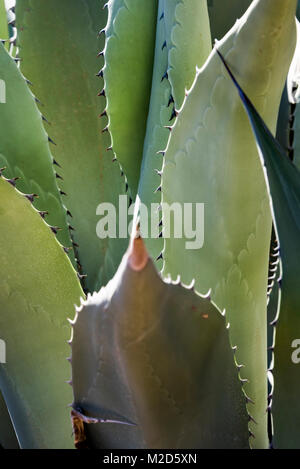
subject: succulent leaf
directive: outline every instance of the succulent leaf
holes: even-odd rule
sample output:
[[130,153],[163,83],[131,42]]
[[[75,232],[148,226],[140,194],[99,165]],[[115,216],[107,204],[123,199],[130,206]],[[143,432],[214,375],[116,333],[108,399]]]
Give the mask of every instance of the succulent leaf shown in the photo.
[[172,87],[172,94],[174,98],[175,108],[180,109],[185,97],[185,90],[189,90],[195,78],[196,68],[201,68],[207,59],[211,51],[211,36],[207,5],[207,0],[164,0],[164,19],[166,27],[166,40],[168,51],[168,77]]
[[53,226],[58,226],[60,230],[57,235],[59,241],[65,246],[69,247],[71,243],[67,222],[66,210],[62,204],[61,197],[57,186],[52,156],[50,152],[48,138],[42,123],[42,116],[37,107],[34,97],[14,60],[5,49],[4,45],[0,43],[0,78],[5,82],[5,103],[0,103],[0,168],[7,168],[3,172],[8,179],[19,178],[13,181],[18,189],[27,194],[37,194],[39,198],[35,198],[34,205],[38,210],[47,212],[45,216],[46,222]]
[[8,181],[1,177],[0,184],[0,336],[6,345],[6,363],[0,365],[0,387],[11,415],[21,448],[68,448],[72,446],[71,429],[67,406],[71,401],[71,389],[64,382],[68,373],[68,364],[65,358],[68,351],[67,341],[69,329],[67,323],[67,314],[83,295],[77,275],[64,251],[49,228],[25,196],[15,189]]
[[299,287],[300,269],[299,263],[300,255],[300,171],[286,156],[284,151],[273,136],[249,99],[235,81],[237,87],[243,103],[247,111],[257,142],[264,174],[269,193],[270,202],[279,245],[279,254],[281,262],[281,277],[279,281],[280,295],[280,310],[279,315],[276,319],[276,328],[274,358],[274,391],[272,409],[274,424],[274,446],[280,449],[294,449],[299,448],[299,424],[300,414],[299,393],[300,379],[299,366],[293,358],[294,344],[298,340],[298,357],[300,353],[300,291]]
[[72,381],[74,389],[74,410],[82,414],[84,422],[95,419],[93,424],[85,424],[87,445],[94,448],[248,448],[248,421],[245,400],[229,340],[225,317],[215,307],[208,296],[202,297],[177,282],[173,284],[162,281],[147,253],[141,238],[135,240],[126,254],[114,279],[98,293],[91,296],[78,308],[73,327],[72,350]]
[[[72,237],[76,245],[76,252],[81,268],[81,273],[88,275],[84,283],[87,290],[92,291],[108,281],[113,275],[122,258],[129,242],[125,239],[98,239],[96,228],[99,219],[96,214],[97,206],[104,202],[118,207],[119,195],[125,194],[125,183],[117,164],[113,164],[111,154],[105,150],[110,144],[109,135],[100,133],[104,127],[103,120],[98,117],[104,106],[104,99],[96,97],[103,84],[103,78],[95,76],[101,66],[101,60],[97,56],[100,46],[104,44],[103,36],[97,40],[97,34],[106,21],[107,11],[102,9],[105,1],[91,0],[66,0],[62,2],[58,0],[18,0],[16,10],[22,61],[22,71],[31,82],[44,105],[46,116],[51,123],[51,136],[57,145],[53,147],[53,153],[60,166],[58,173],[63,179],[59,181],[60,189],[65,193],[64,202],[72,216],[70,222],[73,228]],[[55,23],[55,33],[52,31]]]
[[105,84],[105,94],[107,98],[108,127],[111,137],[112,148],[128,180],[130,196],[134,201],[137,191],[142,158],[151,88],[155,42],[156,20],[158,4],[157,0],[142,1],[138,0],[109,0],[108,5],[108,22],[105,30],[106,36],[106,42],[104,52],[105,63],[103,73]]
[[[211,42],[206,0],[197,1],[191,0],[178,1],[160,0],[159,4],[156,37],[156,43],[151,96],[140,178],[139,187],[139,198],[147,207],[150,215],[151,204],[161,204],[161,194],[157,189],[161,183],[160,172],[162,168],[162,157],[160,153],[165,149],[176,114],[175,110],[181,107],[185,94],[185,90],[190,88],[196,74],[196,67],[200,68],[207,58],[211,50]],[[145,241],[148,250],[153,259],[158,259],[163,248],[163,238],[148,237]],[[161,268],[162,262],[160,258],[157,268]],[[161,216],[157,220],[157,228],[159,224]],[[149,218],[148,229],[150,226],[151,218]]]
[[[238,97],[214,49],[206,64],[200,71],[177,119],[165,153],[162,181],[162,201],[168,203],[169,207],[174,203],[205,203],[204,246],[200,249],[186,249],[187,238],[177,239],[173,237],[165,239],[163,275],[175,278],[179,274],[186,285],[195,277],[195,289],[203,293],[212,287],[212,298],[221,309],[225,308],[231,327],[231,340],[238,346],[237,359],[245,366],[241,372],[242,377],[249,380],[244,389],[253,403],[249,402],[248,409],[256,422],[251,421],[248,428],[255,437],[250,439],[254,448],[268,447],[266,406],[267,400],[267,385],[266,376],[267,366],[266,351],[267,347],[266,314],[268,266],[271,231],[271,217],[267,192],[251,128]],[[295,46],[295,26],[294,15],[297,1],[255,0],[243,17],[218,45],[239,80],[250,95],[271,129],[275,131],[279,105],[286,76]],[[166,225],[167,213],[163,207],[163,225]]]
[[[157,189],[161,183],[162,156],[159,152],[163,151],[166,147],[169,135],[169,131],[167,127],[173,122],[172,114],[174,106],[171,86],[167,75],[165,75],[168,68],[168,49],[165,44],[166,40],[166,31],[164,14],[164,0],[160,0],[158,10],[156,34],[155,56],[153,70],[151,97],[150,102],[146,133],[143,152],[143,157],[139,182],[138,194],[141,202],[147,206],[149,215],[148,224],[148,230],[156,215],[158,220],[154,222],[158,230],[157,236],[152,236],[148,232],[148,237],[144,236],[147,249],[153,259],[157,259],[162,251],[163,247],[163,239],[158,236],[160,230],[159,226],[161,215],[158,211],[155,214],[151,213],[151,204],[155,204],[159,205],[161,202],[161,194]],[[160,270],[162,266],[162,259],[157,262],[157,268]]]

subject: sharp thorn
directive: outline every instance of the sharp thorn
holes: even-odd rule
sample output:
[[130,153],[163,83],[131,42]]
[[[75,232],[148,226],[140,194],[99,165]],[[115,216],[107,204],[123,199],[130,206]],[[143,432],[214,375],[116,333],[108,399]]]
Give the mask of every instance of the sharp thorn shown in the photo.
[[20,179],[19,177],[14,177],[16,178],[8,179],[7,180],[8,184],[9,183],[14,187],[16,187],[16,181]]
[[50,214],[49,213],[48,211],[39,211],[40,216],[44,219],[45,219],[46,215]]
[[100,118],[103,117],[107,117],[107,112],[105,109],[99,116]]
[[166,71],[165,73],[162,77],[161,82],[165,79],[168,79],[168,74]]
[[53,145],[57,145],[56,144],[48,135],[48,142],[52,143]]
[[176,108],[174,108],[171,115],[170,120],[171,121],[178,116],[178,112],[174,109]]
[[174,99],[172,95],[170,95],[167,107],[169,107],[171,103],[174,103]]
[[53,164],[59,167],[60,168],[61,168],[60,164],[54,159],[53,160]]
[[33,203],[35,198],[38,198],[38,195],[36,194],[26,194],[25,197],[32,203]]

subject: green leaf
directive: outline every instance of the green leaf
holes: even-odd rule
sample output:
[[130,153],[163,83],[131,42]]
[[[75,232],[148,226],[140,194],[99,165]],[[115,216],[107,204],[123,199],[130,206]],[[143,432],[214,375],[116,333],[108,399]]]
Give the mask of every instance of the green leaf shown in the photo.
[[108,5],[108,22],[105,30],[106,36],[106,42],[104,51],[105,63],[103,71],[107,101],[108,127],[111,137],[112,148],[127,178],[131,197],[134,201],[137,192],[143,149],[149,105],[155,43],[156,20],[158,4],[157,0],[144,1],[136,0],[109,0]]
[[[160,172],[162,168],[162,157],[160,153],[166,147],[169,135],[168,127],[173,124],[176,113],[175,108],[180,109],[185,95],[185,89],[189,89],[195,77],[196,67],[200,68],[207,58],[211,50],[211,43],[206,1],[178,1],[160,0],[159,4],[156,37],[156,43],[151,96],[140,178],[138,193],[141,201],[147,206],[149,215],[151,211],[151,204],[161,204],[161,192],[156,190],[160,187]],[[163,239],[150,237],[145,240],[147,248],[151,256],[155,259],[159,256],[163,248]],[[149,216],[148,227],[150,227],[155,215]],[[159,216],[155,224],[159,226]],[[161,259],[157,265],[161,269]]]
[[240,448],[248,447],[248,421],[245,400],[229,340],[225,317],[215,307],[208,296],[201,297],[179,283],[162,282],[139,237],[134,241],[113,280],[98,293],[91,296],[78,308],[74,324],[72,347],[72,362],[75,414],[84,422],[96,417],[94,424],[85,424],[87,443],[92,448]]
[[269,191],[270,204],[279,244],[279,253],[281,261],[282,276],[279,282],[281,292],[280,311],[276,329],[274,359],[274,393],[273,397],[274,441],[275,447],[282,449],[299,448],[299,429],[300,407],[299,397],[300,375],[300,365],[293,362],[292,355],[295,347],[294,342],[298,340],[298,350],[300,346],[300,292],[299,288],[300,268],[299,263],[300,251],[300,173],[298,169],[286,156],[284,151],[273,136],[249,99],[233,77],[232,77],[248,114],[256,139],[267,187]]
[[55,158],[61,166],[57,171],[64,180],[59,180],[60,189],[65,193],[64,202],[72,216],[70,222],[75,231],[72,231],[72,238],[77,245],[76,252],[81,268],[81,273],[88,275],[84,285],[90,292],[107,282],[114,274],[129,243],[126,239],[99,239],[96,233],[96,228],[99,218],[96,214],[97,206],[102,203],[112,203],[117,209],[119,195],[125,193],[125,182],[117,163],[112,164],[112,156],[106,149],[110,143],[109,135],[100,133],[105,123],[97,117],[104,109],[104,100],[96,96],[103,85],[103,79],[95,76],[101,66],[101,59],[96,58],[105,38],[97,39],[97,32],[106,25],[107,11],[102,9],[104,0],[66,0],[62,2],[58,0],[18,0],[16,8],[22,70],[25,75],[34,85],[34,89],[44,105],[43,109],[50,123],[51,137],[57,145],[52,149]]
[[76,273],[62,248],[49,228],[24,195],[17,191],[8,181],[1,177],[0,184],[0,336],[6,345],[6,363],[0,365],[0,387],[12,418],[21,448],[67,448],[72,447],[71,429],[67,406],[71,401],[71,388],[64,382],[70,376],[67,362],[69,330],[67,316],[83,294]]
[[45,217],[46,221],[52,226],[61,228],[56,236],[63,245],[69,247],[71,243],[66,217],[66,211],[62,204],[61,197],[57,186],[52,156],[49,149],[48,136],[43,127],[41,114],[38,109],[33,95],[27,85],[14,60],[5,49],[4,45],[0,43],[0,78],[5,82],[5,103],[0,103],[0,168],[5,167],[4,175],[8,178],[20,178],[16,181],[16,187],[21,191],[28,194],[36,194],[40,197],[35,199],[34,205],[38,210],[50,212]]
[[[145,140],[144,142],[143,157],[140,175],[138,191],[138,195],[142,203],[146,205],[148,210],[148,228],[149,230],[152,222],[160,232],[159,224],[161,216],[157,210],[151,213],[151,204],[155,204],[159,205],[161,201],[161,192],[156,190],[160,187],[161,179],[160,172],[162,168],[162,156],[160,152],[164,150],[168,141],[169,133],[168,127],[174,119],[173,115],[174,111],[174,101],[170,82],[166,73],[168,66],[168,49],[166,45],[166,31],[164,11],[164,0],[160,0],[158,10],[156,34],[156,40],[151,95]],[[163,247],[163,239],[158,237],[158,232],[153,237],[149,231],[148,236],[144,236],[147,249],[153,259],[157,259],[162,251]],[[162,262],[160,258],[156,264],[159,271],[162,266]]]
[[220,39],[233,27],[235,23],[245,12],[252,2],[252,0],[226,0],[226,2],[223,0],[207,0],[210,22],[212,38],[213,40]]
[[189,90],[195,78],[196,68],[201,68],[207,59],[211,51],[211,38],[207,4],[207,0],[164,0],[164,14],[166,29],[166,41],[169,52],[168,57],[168,75],[171,85],[176,109],[180,109],[183,103],[185,96],[185,90]]
[[5,402],[0,391],[0,449],[19,449],[19,445],[16,436]]
[[[214,49],[204,67],[200,70],[174,126],[165,154],[162,181],[162,201],[170,206],[174,203],[204,203],[204,246],[187,249],[186,242],[191,240],[185,235],[180,239],[165,237],[163,275],[175,279],[179,273],[185,285],[195,279],[195,289],[202,294],[212,288],[212,298],[220,309],[225,309],[231,326],[231,341],[239,347],[237,354],[238,361],[244,365],[241,376],[249,381],[245,386],[246,393],[254,403],[249,402],[248,410],[257,423],[249,422],[249,429],[256,436],[250,440],[254,448],[268,447],[266,410],[267,404],[267,320],[266,315],[269,250],[271,235],[271,216],[268,197],[254,138],[240,101]],[[253,3],[245,15],[218,45],[224,56],[270,126],[275,131],[279,105],[286,76],[295,46],[295,0],[260,0]],[[168,213],[163,205],[163,224],[166,230],[168,222]]]

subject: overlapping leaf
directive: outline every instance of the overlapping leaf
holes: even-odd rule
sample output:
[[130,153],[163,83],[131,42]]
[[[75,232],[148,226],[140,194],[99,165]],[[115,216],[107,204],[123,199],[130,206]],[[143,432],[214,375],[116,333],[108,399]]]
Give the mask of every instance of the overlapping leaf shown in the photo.
[[[181,107],[185,94],[185,90],[190,87],[194,79],[197,67],[201,67],[207,58],[211,49],[210,32],[206,1],[199,0],[172,1],[160,0],[159,4],[156,37],[156,43],[151,96],[140,178],[138,193],[141,201],[147,206],[149,215],[147,239],[145,241],[150,254],[155,259],[160,256],[163,248],[163,240],[157,236],[161,229],[159,225],[161,216],[153,204],[159,205],[161,201],[160,182],[160,174],[162,167],[162,157],[161,153],[166,147],[169,135],[168,127],[173,124],[177,109]],[[161,259],[156,267],[161,268]],[[151,227],[156,232],[151,234]]]
[[78,418],[85,422],[85,435],[82,439],[87,446],[94,448],[115,448],[248,448],[248,420],[244,396],[230,345],[225,319],[211,302],[210,297],[202,297],[179,284],[165,283],[159,276],[140,239],[136,239],[123,261],[114,279],[98,293],[87,299],[77,311],[74,323],[72,346],[72,363],[74,395],[73,408]]
[[112,148],[127,178],[132,199],[134,200],[137,192],[143,149],[150,98],[155,42],[156,21],[158,2],[157,0],[142,1],[138,0],[109,0],[108,5],[108,22],[105,29],[106,41],[104,53],[105,63],[103,74],[105,82],[105,93],[107,100],[108,127],[111,137]]
[[97,40],[97,32],[106,25],[107,11],[102,9],[105,1],[91,0],[66,0],[62,2],[58,0],[18,0],[16,8],[22,70],[25,75],[34,85],[34,90],[44,105],[43,109],[50,123],[51,137],[57,145],[52,150],[61,167],[57,170],[63,180],[59,179],[59,186],[65,194],[64,202],[72,216],[69,220],[73,228],[72,237],[77,246],[76,253],[82,268],[80,273],[87,274],[85,285],[88,290],[92,291],[108,281],[114,273],[127,246],[127,239],[98,239],[96,229],[99,218],[96,214],[97,206],[102,203],[111,203],[118,210],[119,195],[125,193],[125,180],[121,177],[118,165],[112,163],[112,157],[106,150],[110,143],[109,135],[100,134],[104,126],[102,121],[98,117],[104,107],[103,99],[96,96],[103,85],[103,79],[95,76],[101,66],[101,59],[96,57],[104,42],[104,38]]
[[299,263],[300,255],[300,173],[298,169],[288,158],[246,95],[235,80],[236,85],[249,117],[255,135],[268,188],[272,212],[278,238],[282,272],[282,276],[279,283],[281,293],[280,310],[276,329],[274,359],[274,393],[273,398],[274,442],[275,446],[282,449],[299,448],[299,430],[300,408],[299,396],[300,376],[300,366],[297,362],[297,345],[300,350],[300,291],[299,287],[300,269]]
[[61,196],[57,187],[52,155],[49,149],[48,137],[43,127],[42,116],[37,107],[34,97],[28,87],[14,60],[5,49],[4,45],[0,43],[0,77],[4,83],[0,92],[4,90],[4,103],[0,103],[0,168],[5,167],[4,175],[9,178],[19,178],[16,182],[17,188],[26,194],[36,194],[40,197],[35,199],[34,205],[39,210],[47,212],[44,217],[49,224],[60,229],[57,235],[60,242],[65,246],[69,247],[71,243],[66,217],[66,209],[62,206]]
[[[162,182],[162,200],[170,205],[174,203],[205,203],[204,234],[204,244],[202,248],[186,249],[187,237],[165,239],[163,275],[171,274],[173,280],[179,274],[187,285],[194,277],[196,291],[205,292],[212,286],[212,297],[219,307],[226,309],[231,326],[231,339],[239,346],[238,360],[245,365],[242,371],[242,377],[250,382],[244,388],[253,403],[249,402],[248,410],[256,422],[250,421],[249,428],[256,438],[251,440],[254,447],[264,447],[268,446],[266,414],[267,390],[266,372],[267,368],[266,350],[267,346],[266,315],[268,264],[271,230],[271,217],[267,193],[252,132],[239,99],[215,51],[200,71],[174,126],[165,155]],[[297,1],[259,0],[254,2],[244,16],[218,46],[241,82],[274,132],[279,104],[288,68],[295,48],[295,26],[294,15]],[[167,225],[168,214],[163,208],[163,226]],[[197,229],[200,234],[202,225]]]
[[67,405],[71,402],[71,388],[64,382],[68,376],[68,364],[66,360],[68,349],[67,341],[69,333],[67,322],[67,315],[83,294],[76,273],[67,256],[49,228],[24,195],[17,191],[8,181],[0,177],[0,336],[6,345],[6,363],[0,365],[0,387],[12,418],[21,448],[72,448],[71,428]]

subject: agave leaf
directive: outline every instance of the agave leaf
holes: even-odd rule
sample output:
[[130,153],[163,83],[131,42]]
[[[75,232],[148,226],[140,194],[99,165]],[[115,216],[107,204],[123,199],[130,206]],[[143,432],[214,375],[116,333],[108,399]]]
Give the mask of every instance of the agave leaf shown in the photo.
[[150,96],[155,42],[156,19],[158,4],[158,0],[151,0],[146,2],[138,0],[109,0],[108,5],[108,22],[105,30],[106,34],[106,42],[104,51],[105,63],[103,71],[107,101],[108,127],[111,137],[112,148],[127,178],[132,199],[134,200],[137,192],[143,149]]
[[71,401],[71,389],[64,382],[68,376],[68,364],[66,360],[68,349],[67,341],[68,335],[67,314],[83,294],[76,273],[62,248],[49,228],[24,195],[17,191],[8,181],[1,177],[0,186],[0,336],[6,345],[6,363],[0,365],[0,387],[12,418],[21,448],[69,448],[72,442],[70,423],[67,406]]
[[81,414],[82,421],[96,417],[94,424],[85,424],[87,446],[98,448],[248,448],[247,414],[245,400],[229,340],[225,317],[221,315],[208,297],[202,297],[181,285],[162,282],[140,238],[134,240],[113,280],[99,292],[88,298],[77,311],[74,323],[72,346],[72,364],[74,395],[73,409]]
[[0,391],[0,449],[19,449],[19,445],[16,436],[5,402]]
[[[184,283],[188,284],[194,277],[196,290],[203,293],[212,287],[212,298],[221,309],[226,309],[231,327],[231,340],[239,346],[238,361],[243,364],[242,377],[250,381],[245,387],[246,392],[254,404],[249,401],[248,410],[256,422],[250,421],[249,428],[256,437],[251,439],[253,447],[268,447],[266,414],[267,392],[266,370],[267,326],[266,314],[268,266],[271,231],[271,217],[267,192],[252,132],[239,99],[214,49],[207,63],[200,71],[178,117],[171,135],[165,155],[162,180],[162,201],[168,203],[169,207],[174,203],[205,203],[204,246],[186,249],[187,236],[180,239],[173,237],[165,238],[163,275],[175,278],[180,274]],[[218,46],[241,82],[274,132],[275,130],[279,105],[286,76],[295,46],[295,0],[283,2],[279,0],[258,0],[253,3],[244,16]],[[167,212],[163,207],[163,226],[167,225]]]
[[274,359],[275,364],[273,372],[275,385],[273,398],[274,440],[275,446],[282,449],[299,448],[300,441],[299,434],[299,423],[300,413],[299,394],[300,378],[299,367],[292,358],[293,344],[300,336],[300,292],[299,288],[300,268],[299,263],[300,251],[300,173],[298,169],[286,156],[283,150],[270,131],[247,96],[246,96],[234,78],[233,79],[249,117],[256,139],[265,178],[269,193],[271,208],[279,245],[282,274],[279,284],[281,293],[280,306],[280,311],[276,328]]
[[[160,187],[161,179],[160,172],[162,168],[162,156],[160,152],[165,149],[169,135],[169,131],[167,127],[171,124],[174,105],[171,86],[166,72],[168,68],[168,49],[166,45],[166,32],[164,12],[164,0],[159,0],[156,34],[156,42],[151,95],[145,140],[144,144],[143,155],[139,184],[138,193],[141,202],[147,206],[149,215],[148,222],[148,229],[150,232],[151,220],[156,226],[159,232],[160,230],[159,225],[161,216],[158,211],[151,214],[151,204],[155,204],[159,205],[161,201],[161,192],[156,190]],[[153,259],[157,259],[162,251],[163,247],[163,239],[159,237],[157,232],[153,237],[149,231],[147,235],[143,233],[145,241],[148,251]],[[160,270],[162,266],[162,259],[157,260],[157,268]],[[157,217],[156,223],[152,221]]]
[[253,0],[227,0],[225,3],[224,0],[207,0],[210,20],[211,32],[213,40],[222,38],[234,25],[237,19],[239,19],[245,12],[250,5]]
[[[159,205],[161,201],[160,182],[160,172],[162,168],[162,157],[160,153],[165,149],[169,135],[168,127],[172,125],[176,114],[175,110],[181,107],[185,94],[185,90],[191,87],[197,67],[201,67],[211,50],[211,43],[206,1],[172,1],[160,0],[159,4],[156,37],[156,43],[151,96],[140,178],[139,187],[139,198],[147,206],[149,215],[151,211],[151,204]],[[163,239],[151,237],[149,232],[149,238],[145,238],[147,248],[151,256],[155,259],[160,256],[163,248]],[[150,223],[156,215],[149,216],[148,228],[150,229]],[[161,258],[156,267],[161,268]],[[156,223],[158,227],[160,221],[158,216]],[[187,47],[188,43],[192,47]]]
[[[91,0],[66,0],[62,2],[58,0],[22,0],[17,2],[16,10],[22,61],[22,70],[25,75],[34,85],[34,89],[43,103],[46,116],[51,123],[51,136],[57,145],[53,149],[53,154],[61,167],[58,171],[63,180],[59,180],[60,189],[65,193],[64,202],[72,216],[70,222],[75,231],[72,231],[72,237],[77,246],[76,253],[82,268],[81,273],[88,275],[84,285],[88,290],[93,291],[112,277],[128,244],[127,239],[99,239],[96,233],[96,227],[99,219],[95,212],[100,203],[110,203],[118,207],[118,196],[125,193],[125,180],[121,177],[118,165],[112,163],[112,157],[106,150],[110,143],[109,135],[100,133],[104,126],[103,121],[98,116],[104,105],[103,98],[98,98],[97,94],[103,85],[103,78],[95,76],[101,65],[101,59],[97,58],[98,50],[104,42],[104,38],[97,40],[97,33],[106,24],[107,12],[101,8],[105,1]],[[55,34],[52,32],[55,23]]]
[[0,123],[0,168],[5,167],[4,175],[8,178],[19,178],[15,182],[18,189],[27,194],[36,194],[40,197],[35,199],[34,206],[39,210],[48,212],[45,216],[46,221],[52,226],[61,228],[56,236],[63,245],[69,247],[71,243],[66,217],[66,210],[62,204],[61,197],[57,186],[52,156],[49,149],[48,138],[42,124],[42,116],[37,107],[34,97],[28,87],[14,60],[5,49],[4,45],[0,43],[0,77],[5,83],[5,103],[1,104]]
[[196,68],[201,68],[211,51],[211,38],[207,4],[207,0],[164,0],[164,14],[166,29],[166,41],[169,52],[168,57],[168,75],[172,88],[172,93],[174,100],[176,110],[181,107],[185,97],[185,90],[189,89],[193,83],[196,72]]

